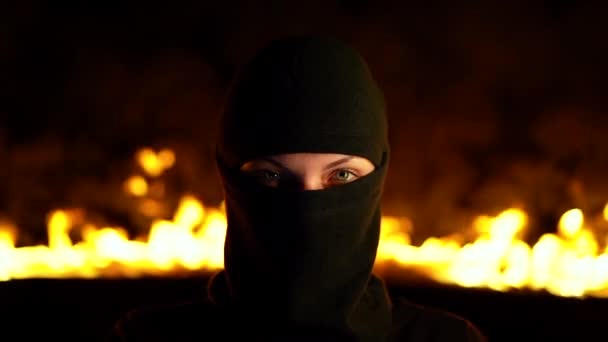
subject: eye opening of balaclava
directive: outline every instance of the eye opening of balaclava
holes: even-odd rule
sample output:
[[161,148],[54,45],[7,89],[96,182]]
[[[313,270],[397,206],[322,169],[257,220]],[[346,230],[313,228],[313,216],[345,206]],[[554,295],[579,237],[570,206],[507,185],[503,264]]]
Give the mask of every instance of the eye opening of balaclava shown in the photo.
[[[386,328],[388,304],[381,284],[375,292],[370,290],[370,284],[378,281],[371,275],[380,233],[380,202],[389,156],[385,110],[382,94],[360,55],[351,48],[334,39],[321,37],[294,37],[277,41],[264,48],[241,70],[232,87],[223,112],[217,149],[217,165],[225,193],[228,226],[225,244],[225,271],[223,275],[231,302],[241,308],[265,306],[271,318],[299,328],[324,329],[357,336],[371,336]],[[243,163],[264,156],[297,152],[336,153],[366,157],[376,166],[371,173],[353,182],[323,190],[307,191],[287,191],[262,185],[252,181],[238,170]],[[367,314],[374,317],[371,321],[361,318]]]

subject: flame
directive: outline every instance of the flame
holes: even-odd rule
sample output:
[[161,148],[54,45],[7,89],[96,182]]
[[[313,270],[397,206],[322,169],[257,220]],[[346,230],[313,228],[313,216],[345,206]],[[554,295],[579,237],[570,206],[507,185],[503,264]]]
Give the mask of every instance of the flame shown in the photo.
[[139,164],[146,174],[153,177],[157,177],[161,175],[165,170],[171,168],[175,161],[175,157],[174,152],[168,149],[164,149],[156,153],[153,149],[149,148],[144,148],[138,152],[136,157]]
[[138,175],[134,175],[127,179],[124,184],[124,188],[126,192],[135,196],[145,196],[148,192],[148,184],[144,177]]
[[[226,220],[223,207],[208,207],[192,195],[183,196],[171,219],[159,219],[164,204],[156,198],[146,197],[152,192],[163,195],[163,182],[152,184],[150,179],[156,179],[174,165],[176,159],[173,151],[166,149],[157,152],[150,148],[145,148],[136,153],[136,159],[144,175],[131,175],[123,184],[123,190],[139,200],[138,210],[146,216],[154,219],[146,236],[130,237],[127,231],[120,227],[104,226],[98,227],[86,220],[86,212],[80,209],[56,210],[50,213],[47,222],[48,245],[16,247],[18,228],[10,222],[0,221],[0,281],[25,278],[96,277],[135,277],[152,274],[165,274],[178,271],[217,270],[223,267],[223,245],[226,232]],[[503,291],[514,289],[545,290],[559,296],[580,297],[589,296],[608,297],[608,246],[600,246],[592,227],[587,224],[582,210],[574,208],[563,213],[555,233],[543,234],[533,246],[523,241],[529,217],[522,209],[510,208],[494,216],[481,215],[475,218],[469,228],[477,235],[474,240],[466,242],[463,236],[430,237],[417,247],[410,242],[414,224],[407,218],[387,216],[382,217],[381,237],[377,257],[377,266],[396,264],[404,275],[414,270],[438,282],[468,287],[480,287]],[[80,226],[82,239],[75,243],[70,236],[70,231]],[[602,213],[604,221],[608,221],[608,203]]]

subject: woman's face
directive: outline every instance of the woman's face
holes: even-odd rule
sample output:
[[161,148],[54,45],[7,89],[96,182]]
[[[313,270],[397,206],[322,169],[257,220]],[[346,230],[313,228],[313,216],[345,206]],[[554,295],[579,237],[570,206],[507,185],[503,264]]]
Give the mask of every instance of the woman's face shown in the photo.
[[362,157],[339,154],[323,153],[292,153],[269,156],[249,161],[243,164],[240,170],[262,184],[272,187],[288,188],[302,190],[319,190],[341,185],[354,181],[372,172],[375,168],[372,162]]

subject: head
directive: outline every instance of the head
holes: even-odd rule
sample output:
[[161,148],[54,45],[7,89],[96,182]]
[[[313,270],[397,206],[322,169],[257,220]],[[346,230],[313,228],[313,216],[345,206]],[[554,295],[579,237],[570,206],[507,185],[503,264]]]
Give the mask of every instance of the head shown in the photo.
[[278,41],[261,50],[240,72],[231,89],[224,109],[217,149],[218,168],[225,191],[228,228],[225,246],[225,266],[228,285],[235,300],[243,302],[261,300],[267,305],[274,306],[284,319],[304,324],[315,322],[346,322],[364,291],[370,278],[379,238],[381,194],[387,167],[389,152],[384,104],[381,92],[360,55],[350,47],[333,39],[313,37],[297,37]]

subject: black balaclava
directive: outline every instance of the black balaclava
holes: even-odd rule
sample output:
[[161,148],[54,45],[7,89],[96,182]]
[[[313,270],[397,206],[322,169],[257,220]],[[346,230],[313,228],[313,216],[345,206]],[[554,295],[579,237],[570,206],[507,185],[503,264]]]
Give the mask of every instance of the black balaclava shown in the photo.
[[[260,52],[241,71],[230,91],[223,114],[217,148],[217,164],[224,188],[228,223],[225,245],[225,270],[213,279],[210,288],[211,300],[220,304],[228,303],[256,321],[256,327],[268,323],[268,330],[278,326],[292,331],[309,332],[322,331],[353,337],[358,340],[383,340],[390,331],[390,304],[382,281],[371,275],[379,240],[381,195],[388,163],[389,151],[384,104],[382,94],[363,60],[355,50],[333,39],[316,37],[294,37],[274,42]],[[263,156],[296,152],[335,153],[366,157],[376,166],[373,172],[353,182],[323,190],[300,191],[269,187],[258,183],[238,171],[244,162]]]

